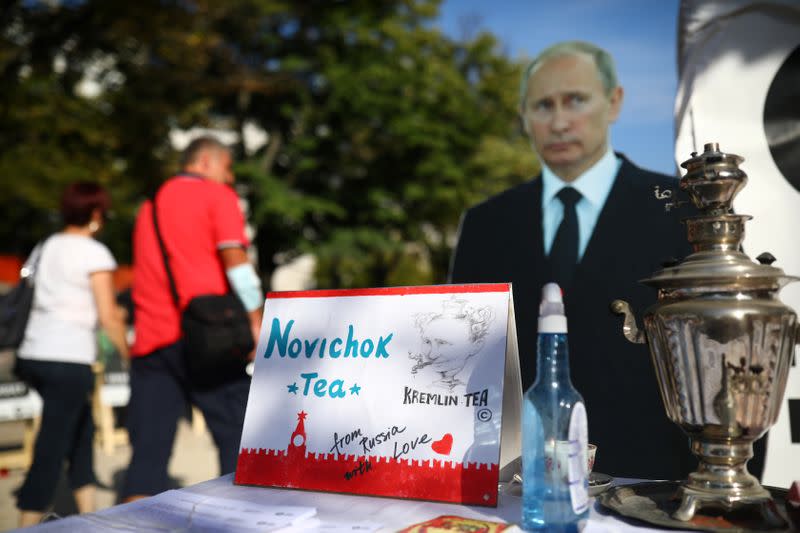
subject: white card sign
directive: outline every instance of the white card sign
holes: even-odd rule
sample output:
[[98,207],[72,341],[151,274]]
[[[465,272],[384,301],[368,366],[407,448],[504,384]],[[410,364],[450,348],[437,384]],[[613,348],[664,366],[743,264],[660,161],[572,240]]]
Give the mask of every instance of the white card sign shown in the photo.
[[[499,467],[519,454],[519,403],[521,395],[510,284],[484,284],[271,293],[267,296],[235,477],[235,483],[488,505],[496,505]],[[504,451],[501,462],[501,428]]]

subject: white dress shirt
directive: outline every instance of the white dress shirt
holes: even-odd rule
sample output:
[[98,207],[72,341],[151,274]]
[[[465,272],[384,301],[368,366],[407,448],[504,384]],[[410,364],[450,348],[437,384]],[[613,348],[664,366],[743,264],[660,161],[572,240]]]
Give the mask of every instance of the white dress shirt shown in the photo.
[[579,228],[578,261],[580,261],[588,244],[600,214],[612,187],[622,162],[618,159],[609,144],[608,150],[598,162],[571,183],[565,182],[556,175],[542,162],[542,222],[545,254],[549,256],[557,230],[563,218],[563,204],[556,196],[563,187],[571,186],[581,193],[582,198],[576,205],[576,210]]

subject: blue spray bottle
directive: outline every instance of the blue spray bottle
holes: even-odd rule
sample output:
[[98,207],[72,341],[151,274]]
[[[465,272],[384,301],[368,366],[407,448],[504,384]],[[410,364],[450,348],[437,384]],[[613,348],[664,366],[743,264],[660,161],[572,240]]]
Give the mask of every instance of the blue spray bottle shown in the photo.
[[537,372],[535,381],[523,397],[522,420],[523,505],[521,526],[528,531],[576,532],[581,530],[589,515],[587,458],[587,417],[583,399],[570,381],[567,324],[560,287],[553,282],[543,286],[538,323]]

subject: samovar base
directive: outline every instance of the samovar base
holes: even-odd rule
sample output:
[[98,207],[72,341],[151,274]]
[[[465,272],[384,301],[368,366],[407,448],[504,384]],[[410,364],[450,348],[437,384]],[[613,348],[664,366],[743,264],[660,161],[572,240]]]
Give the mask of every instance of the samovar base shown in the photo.
[[[718,509],[699,509],[694,518],[688,522],[679,520],[673,517],[680,502],[676,497],[681,482],[673,481],[654,481],[614,486],[598,495],[597,500],[604,507],[622,516],[639,520],[664,528],[688,530],[716,531],[721,533],[742,532],[797,533],[800,529],[800,517],[794,521],[788,505],[781,505],[788,497],[789,490],[772,487],[767,488],[772,497],[772,501],[752,505],[741,510],[725,511]],[[779,527],[780,521],[785,525]],[[775,519],[776,513],[780,520]]]
[[768,492],[765,497],[750,497],[735,499],[721,494],[695,490],[686,486],[681,486],[678,490],[678,495],[681,500],[680,507],[671,515],[677,520],[689,522],[701,508],[722,508],[727,511],[740,510],[747,508],[761,516],[761,522],[766,529],[778,529],[787,527],[787,523],[780,515],[775,508],[775,504]]
[[764,525],[768,528],[786,527],[786,523],[775,510],[774,503],[769,492],[763,488],[757,478],[749,473],[746,466],[747,462],[752,456],[752,442],[711,442],[692,437],[692,450],[698,457],[700,462],[697,470],[689,475],[688,480],[682,483],[677,492],[681,502],[679,508],[671,515],[678,520],[689,522],[701,508],[715,508],[730,511],[748,508],[762,516]]

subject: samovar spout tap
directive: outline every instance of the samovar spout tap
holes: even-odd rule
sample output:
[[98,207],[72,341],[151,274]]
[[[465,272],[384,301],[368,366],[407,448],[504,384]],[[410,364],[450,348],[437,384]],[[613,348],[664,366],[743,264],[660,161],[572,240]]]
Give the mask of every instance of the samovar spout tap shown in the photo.
[[623,336],[630,342],[636,344],[642,344],[646,343],[646,337],[644,332],[638,328],[634,314],[630,306],[626,301],[620,300],[614,300],[610,306],[613,313],[625,316],[624,317],[623,324]]

